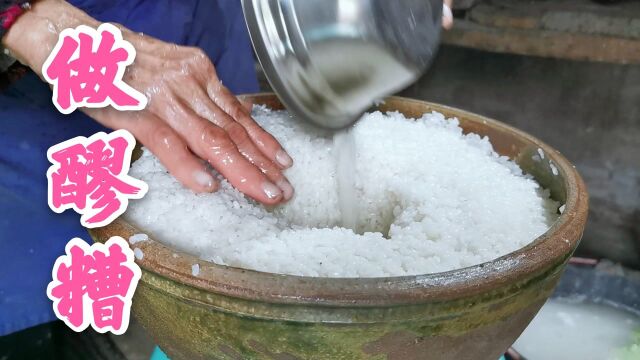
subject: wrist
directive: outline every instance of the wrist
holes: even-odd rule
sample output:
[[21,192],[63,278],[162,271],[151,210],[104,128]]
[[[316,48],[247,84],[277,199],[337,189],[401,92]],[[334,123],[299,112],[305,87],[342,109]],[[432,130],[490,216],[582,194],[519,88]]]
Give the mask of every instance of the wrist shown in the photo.
[[14,57],[41,76],[42,66],[57,42],[60,32],[66,28],[74,28],[82,24],[94,27],[98,27],[98,22],[85,13],[64,1],[58,0],[41,0],[34,3],[31,9],[21,15],[9,29],[2,39],[2,45],[11,51]]

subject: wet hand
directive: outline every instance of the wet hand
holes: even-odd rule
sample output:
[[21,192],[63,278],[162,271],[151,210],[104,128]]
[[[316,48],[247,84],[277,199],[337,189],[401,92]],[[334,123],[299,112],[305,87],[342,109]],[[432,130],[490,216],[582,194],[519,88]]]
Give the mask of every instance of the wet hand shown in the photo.
[[[292,165],[292,160],[277,141],[254,121],[249,112],[221,82],[210,59],[200,49],[173,45],[120,27],[126,40],[132,43],[137,52],[136,60],[127,70],[124,81],[148,97],[148,105],[144,110],[123,112],[110,108],[84,110],[88,115],[111,129],[127,129],[146,147],[150,149],[173,175],[186,186],[197,192],[213,192],[220,186],[205,164],[209,164],[227,179],[235,188],[261,203],[272,205],[291,199],[294,190],[282,172]],[[32,9],[21,16],[2,39],[3,44],[22,62],[41,75],[42,65],[57,42],[59,33],[66,28],[86,25],[96,28],[100,25],[96,20],[64,1],[54,0],[42,0],[34,3]]]
[[170,44],[122,29],[124,37],[133,44],[137,51],[135,63],[129,67],[124,79],[129,85],[145,94],[149,101],[146,109],[136,112],[120,112],[112,108],[96,109],[85,109],[88,114],[108,127],[128,129],[146,147],[150,149],[179,181],[196,192],[211,192],[217,189],[218,183],[207,170],[201,159],[205,160],[236,188],[250,197],[264,204],[275,204],[291,199],[294,190],[282,172],[292,165],[292,160],[277,141],[257,124],[247,109],[218,79],[214,66],[206,55],[199,49]]

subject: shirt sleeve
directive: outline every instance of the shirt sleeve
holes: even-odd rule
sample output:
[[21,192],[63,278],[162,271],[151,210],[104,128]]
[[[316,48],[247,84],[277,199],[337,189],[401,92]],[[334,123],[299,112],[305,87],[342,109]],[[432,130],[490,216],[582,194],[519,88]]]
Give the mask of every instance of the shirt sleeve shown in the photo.
[[24,11],[24,5],[28,2],[24,0],[0,0],[0,39],[13,23],[18,16]]
[[[24,11],[24,7],[28,2],[24,0],[0,0],[0,41],[18,16]],[[11,65],[16,61],[10,56],[9,55],[0,42],[0,72],[4,72]]]

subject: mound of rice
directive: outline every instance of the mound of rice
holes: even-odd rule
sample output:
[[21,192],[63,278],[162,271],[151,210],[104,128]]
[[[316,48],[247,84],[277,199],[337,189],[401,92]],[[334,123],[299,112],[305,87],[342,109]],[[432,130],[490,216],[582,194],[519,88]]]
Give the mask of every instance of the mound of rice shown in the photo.
[[447,119],[440,113],[425,114],[421,119],[409,121],[399,113],[373,113],[364,115],[349,133],[356,159],[351,170],[356,211],[355,230],[340,227],[343,222],[337,172],[340,155],[334,151],[333,134],[290,118],[287,112],[255,107],[254,118],[280,141],[296,163],[286,174],[296,190],[296,196],[287,204],[269,210],[246,198],[224,181],[218,193],[196,195],[176,181],[148,151],[133,165],[129,174],[148,183],[150,190],[144,199],[131,202],[125,218],[156,239],[170,246],[220,264],[277,273],[325,277],[373,277],[410,275],[440,272],[482,263],[521,248],[546,231],[556,217],[558,206],[540,186],[514,163],[494,152],[488,139],[474,134],[464,135],[456,119]]

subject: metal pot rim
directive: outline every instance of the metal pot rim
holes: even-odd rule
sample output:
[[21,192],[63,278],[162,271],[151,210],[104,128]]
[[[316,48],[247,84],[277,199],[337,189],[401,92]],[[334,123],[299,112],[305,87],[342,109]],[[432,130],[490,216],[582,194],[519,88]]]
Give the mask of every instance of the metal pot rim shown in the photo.
[[[261,17],[256,14],[254,8],[246,1],[242,1],[242,5],[248,32],[252,42],[258,60],[269,83],[282,102],[284,103],[291,113],[300,118],[308,118],[314,121],[318,121],[315,114],[308,111],[301,105],[296,97],[290,92],[280,76],[272,55],[269,49],[274,47],[260,29],[265,27]],[[280,36],[289,36],[294,34],[285,33]],[[322,79],[315,78],[314,81],[322,81]]]
[[[136,261],[144,271],[160,275],[184,285],[224,296],[268,303],[348,307],[393,306],[445,301],[470,297],[495,290],[511,284],[527,282],[551,271],[557,271],[569,258],[578,245],[586,222],[588,209],[588,196],[585,184],[573,165],[559,152],[531,135],[498,121],[451,107],[422,101],[398,97],[388,97],[386,103],[409,105],[436,111],[487,127],[499,132],[507,133],[525,143],[539,147],[556,166],[566,189],[566,202],[564,211],[550,229],[525,247],[489,262],[447,272],[410,276],[371,278],[324,278],[276,274],[219,265],[173,249],[153,240],[142,242],[134,245],[144,251],[144,258]],[[126,239],[141,231],[120,218],[106,227],[89,230],[95,241],[104,242],[112,236],[121,236]],[[252,99],[258,104],[266,103],[279,104],[275,94],[253,94],[244,96]],[[200,264],[199,276],[192,276],[192,264]]]

